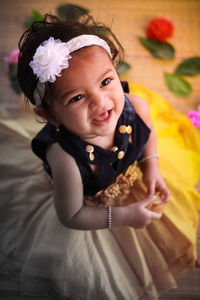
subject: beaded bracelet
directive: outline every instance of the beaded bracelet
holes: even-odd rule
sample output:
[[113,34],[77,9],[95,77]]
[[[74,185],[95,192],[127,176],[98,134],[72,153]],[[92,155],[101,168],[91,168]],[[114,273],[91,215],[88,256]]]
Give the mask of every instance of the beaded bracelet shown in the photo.
[[147,156],[146,156],[143,158],[139,160],[139,164],[143,163],[143,162],[152,158],[159,158],[159,155],[157,154],[152,154]]
[[112,207],[110,204],[108,207],[108,229],[110,230],[112,227]]

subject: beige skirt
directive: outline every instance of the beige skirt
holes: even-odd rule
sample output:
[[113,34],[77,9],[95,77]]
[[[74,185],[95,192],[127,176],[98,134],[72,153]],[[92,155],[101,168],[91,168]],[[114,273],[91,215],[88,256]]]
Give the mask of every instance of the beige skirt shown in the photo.
[[[186,188],[177,189],[173,176],[173,171],[168,170],[167,183],[172,195],[170,203],[166,206],[162,219],[153,223],[144,229],[136,230],[130,227],[121,227],[110,230],[84,231],[72,230],[61,225],[55,211],[53,197],[53,186],[52,182],[44,170],[41,161],[31,152],[30,145],[33,132],[26,129],[18,123],[8,118],[1,111],[0,132],[0,143],[1,147],[0,162],[0,257],[0,273],[19,283],[21,295],[38,296],[55,296],[64,297],[76,300],[110,299],[117,300],[158,299],[158,295],[162,292],[176,287],[176,278],[185,270],[193,267],[196,255],[197,208],[194,203],[199,201],[199,195],[190,187],[185,186],[184,182],[180,183]],[[135,164],[117,179],[115,183],[106,190],[96,195],[95,199],[86,199],[88,205],[123,205],[134,198],[141,199],[145,193],[145,188],[142,183],[141,174],[138,168]],[[105,195],[109,196],[105,203]],[[129,182],[132,187],[127,189]]]

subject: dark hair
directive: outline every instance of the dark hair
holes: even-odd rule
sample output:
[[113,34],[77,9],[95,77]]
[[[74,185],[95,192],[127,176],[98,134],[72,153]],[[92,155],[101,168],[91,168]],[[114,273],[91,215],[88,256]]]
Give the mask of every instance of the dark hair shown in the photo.
[[[101,24],[97,24],[94,20],[93,17],[88,15],[80,21],[81,20],[73,20],[70,18],[66,21],[61,20],[56,16],[50,14],[46,14],[43,21],[33,23],[31,27],[23,33],[20,39],[19,44],[20,53],[19,57],[18,68],[18,77],[21,88],[25,95],[32,104],[36,104],[33,96],[38,80],[33,73],[32,69],[29,65],[30,61],[32,61],[34,55],[39,45],[46,40],[48,40],[52,35],[55,39],[59,39],[63,42],[66,42],[75,37],[84,34],[90,34],[95,35],[105,40],[108,44],[111,50],[112,56],[112,60],[117,62],[119,65],[123,58],[123,49],[121,45],[115,36],[109,28]],[[51,106],[49,102],[52,97],[51,83],[46,83],[46,90],[44,98],[42,100],[42,104],[45,109],[47,113],[51,114]]]

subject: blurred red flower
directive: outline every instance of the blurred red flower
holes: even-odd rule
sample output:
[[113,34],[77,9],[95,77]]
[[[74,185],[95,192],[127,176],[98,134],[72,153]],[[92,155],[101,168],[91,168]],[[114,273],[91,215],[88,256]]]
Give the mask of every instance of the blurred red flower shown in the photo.
[[166,42],[167,38],[169,38],[173,36],[174,28],[174,26],[172,22],[167,19],[163,18],[155,18],[151,20],[147,27],[146,31],[147,37],[154,41]]

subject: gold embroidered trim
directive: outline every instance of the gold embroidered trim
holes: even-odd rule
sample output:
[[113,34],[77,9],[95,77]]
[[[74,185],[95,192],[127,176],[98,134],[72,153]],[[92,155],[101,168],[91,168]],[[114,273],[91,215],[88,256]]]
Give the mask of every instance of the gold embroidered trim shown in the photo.
[[124,173],[119,174],[115,180],[110,186],[105,189],[100,191],[93,196],[87,196],[84,200],[86,205],[93,206],[98,206],[103,207],[111,205],[117,206],[121,206],[126,204],[126,200],[130,194],[131,190],[131,187],[133,187],[135,181],[141,179],[142,177],[140,169],[137,167],[137,163],[135,162],[134,164],[128,167],[128,169],[123,172]]

